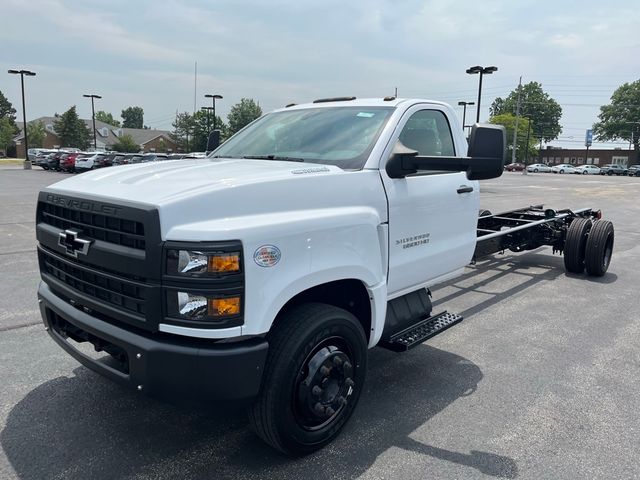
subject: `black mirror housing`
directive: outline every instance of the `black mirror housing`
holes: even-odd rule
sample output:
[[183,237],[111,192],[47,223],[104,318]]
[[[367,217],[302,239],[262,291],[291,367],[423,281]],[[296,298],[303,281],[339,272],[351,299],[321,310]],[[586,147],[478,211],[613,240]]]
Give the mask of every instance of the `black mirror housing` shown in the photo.
[[472,128],[469,140],[469,144],[467,156],[472,161],[467,171],[467,175],[470,180],[479,180],[496,178],[502,175],[504,168],[504,164],[506,157],[506,132],[504,127],[500,125],[486,124],[476,124]]
[[219,130],[214,130],[210,132],[208,139],[207,148],[207,152],[210,152],[216,149],[220,144],[220,139],[221,131]]

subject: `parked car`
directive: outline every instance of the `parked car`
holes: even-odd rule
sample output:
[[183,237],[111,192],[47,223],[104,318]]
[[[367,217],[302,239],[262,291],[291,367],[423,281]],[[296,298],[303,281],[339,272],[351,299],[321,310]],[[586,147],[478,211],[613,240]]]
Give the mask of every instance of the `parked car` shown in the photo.
[[59,151],[55,150],[47,149],[49,150],[41,149],[36,155],[35,159],[33,160],[32,164],[39,166],[46,170],[48,169],[48,167],[46,163],[46,160],[48,156],[58,152]]
[[628,176],[640,176],[640,165],[633,165],[628,168],[627,173]]
[[588,174],[595,175],[600,174],[600,169],[598,166],[594,165],[583,165],[576,167],[576,168],[574,173],[587,175]]
[[81,172],[90,170],[95,168],[96,161],[100,161],[99,160],[106,155],[102,153],[95,153],[91,154],[84,155],[77,158],[75,164],[75,168],[76,172]]
[[56,151],[46,157],[46,165],[42,164],[44,169],[52,170],[56,170],[56,171],[60,170],[60,160],[63,155],[66,155],[70,152],[62,151]]
[[527,166],[527,172],[534,172],[532,173],[544,172],[546,173],[551,172],[551,167],[545,164],[543,164],[537,163],[539,164],[534,164]]
[[101,157],[97,158],[94,164],[94,168],[99,168],[108,167],[113,165],[113,161],[116,157],[119,154],[113,153],[109,153],[107,154],[106,154]]
[[515,171],[523,171],[525,167],[524,164],[517,162],[513,163],[511,163],[505,166],[505,170],[510,172]]
[[600,174],[603,175],[625,175],[627,174],[627,170],[624,166],[616,164],[608,164],[601,167]]
[[61,171],[70,172],[75,172],[75,163],[77,158],[83,154],[77,153],[69,153],[62,157],[61,157],[59,165]]
[[558,165],[554,165],[551,169],[552,173],[557,173],[561,174],[568,173],[576,173],[576,168],[574,165],[568,164],[560,164]]

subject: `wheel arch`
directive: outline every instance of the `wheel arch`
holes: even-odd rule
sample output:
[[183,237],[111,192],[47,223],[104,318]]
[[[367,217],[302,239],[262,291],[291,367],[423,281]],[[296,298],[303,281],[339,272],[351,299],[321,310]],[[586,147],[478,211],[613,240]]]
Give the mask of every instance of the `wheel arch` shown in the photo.
[[310,287],[298,293],[287,301],[279,310],[271,326],[272,330],[276,326],[285,313],[300,304],[315,302],[334,306],[348,311],[356,317],[362,326],[368,342],[370,342],[375,324],[373,319],[374,313],[373,298],[365,283],[358,279],[350,278],[330,281]]

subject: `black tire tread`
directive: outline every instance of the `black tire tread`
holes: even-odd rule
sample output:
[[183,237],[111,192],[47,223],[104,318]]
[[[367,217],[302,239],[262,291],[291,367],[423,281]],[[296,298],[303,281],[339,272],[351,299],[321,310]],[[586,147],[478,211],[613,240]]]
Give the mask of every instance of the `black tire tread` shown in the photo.
[[308,303],[297,306],[290,310],[269,335],[269,353],[265,366],[261,389],[256,399],[248,410],[249,420],[255,431],[264,441],[278,450],[286,454],[292,453],[286,446],[279,434],[274,417],[271,413],[275,410],[276,396],[271,389],[262,387],[272,385],[280,385],[281,377],[286,373],[281,369],[273,369],[273,364],[280,358],[287,354],[285,352],[297,339],[304,338],[306,330],[313,326],[315,319],[324,314],[341,310],[347,317],[351,317],[354,323],[361,330],[363,340],[366,346],[366,338],[360,324],[355,317],[345,310],[330,305],[318,303]]
[[564,253],[564,263],[566,271],[572,273],[579,274],[583,273],[585,266],[585,251],[587,238],[586,235],[592,227],[592,223],[590,219],[586,218],[576,218],[572,220],[566,235]]
[[605,251],[608,238],[610,234],[613,242],[614,238],[614,228],[612,222],[605,220],[597,220],[593,225],[587,242],[585,256],[585,264],[588,276],[603,276],[609,267],[603,265],[603,258]]

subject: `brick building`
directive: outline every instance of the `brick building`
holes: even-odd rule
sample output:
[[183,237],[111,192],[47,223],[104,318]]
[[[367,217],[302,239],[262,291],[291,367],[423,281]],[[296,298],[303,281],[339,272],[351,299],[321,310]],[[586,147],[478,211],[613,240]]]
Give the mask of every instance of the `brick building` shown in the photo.
[[[103,151],[107,151],[111,150],[112,145],[118,141],[118,138],[124,135],[130,135],[136,144],[138,144],[141,152],[172,152],[176,151],[176,145],[170,135],[169,131],[150,129],[140,129],[116,127],[97,120],[95,120],[97,149]],[[42,147],[52,149],[67,147],[61,144],[60,140],[55,131],[54,127],[55,117],[41,117],[33,121],[41,121],[45,127],[45,136]],[[22,131],[14,138],[18,158],[25,158],[23,127],[23,123],[16,123]],[[92,132],[92,119],[87,120],[83,119],[89,131]],[[93,137],[91,137],[91,143],[90,148],[93,149]]]
[[625,166],[629,166],[638,163],[636,160],[636,152],[632,150],[616,148],[617,149],[594,149],[590,148],[587,155],[586,148],[574,149],[568,149],[556,147],[548,147],[540,151],[539,162],[551,165],[558,164],[571,164],[575,165],[592,164],[599,166],[609,164],[619,164]]

